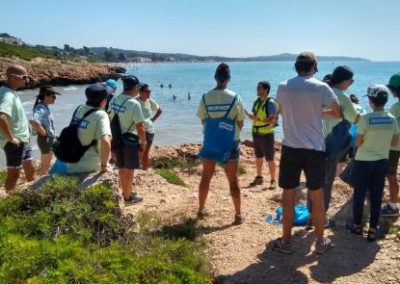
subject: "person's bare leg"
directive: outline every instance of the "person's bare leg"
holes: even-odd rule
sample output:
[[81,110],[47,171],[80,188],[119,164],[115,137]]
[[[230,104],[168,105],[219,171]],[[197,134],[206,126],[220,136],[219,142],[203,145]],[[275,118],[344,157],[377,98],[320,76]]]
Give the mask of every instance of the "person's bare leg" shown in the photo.
[[269,170],[271,178],[272,181],[276,181],[276,165],[274,160],[270,161],[268,161]]
[[257,176],[261,177],[263,176],[262,174],[263,164],[264,158],[256,158],[256,170]]
[[121,168],[120,170],[119,168],[120,183],[122,188],[122,192],[124,199],[128,200],[132,192],[133,172],[130,170],[125,168]]
[[294,189],[284,189],[283,192],[283,230],[282,239],[285,244],[291,240],[291,234],[293,225],[294,215],[294,209],[296,190]]
[[397,203],[398,201],[399,190],[399,186],[397,178],[397,175],[389,175],[387,176],[389,183],[389,189],[390,197],[389,201],[392,203]]
[[142,164],[142,168],[143,170],[147,170],[149,167],[149,160],[150,148],[151,148],[150,146],[146,146],[146,148],[141,155]]
[[317,189],[319,190],[309,190],[309,193],[313,204],[312,215],[313,224],[315,227],[316,238],[318,241],[322,241],[324,236],[324,230],[325,214],[325,210],[323,193],[322,189]]
[[16,185],[20,175],[21,168],[7,168],[7,177],[5,183],[5,191],[8,193],[15,189]]
[[34,161],[32,160],[24,160],[22,164],[24,171],[26,180],[29,182],[33,181],[35,178],[35,170]]
[[228,161],[225,166],[225,171],[229,184],[231,194],[235,209],[235,214],[237,215],[241,215],[241,197],[239,184],[238,177],[238,171],[239,165],[238,161]]
[[50,168],[52,158],[52,154],[51,152],[47,154],[42,154],[41,157],[41,162],[40,167],[38,173],[39,176],[42,176],[47,175]]
[[204,209],[207,197],[209,190],[211,180],[213,175],[215,171],[216,162],[211,160],[203,160],[202,164],[203,166],[202,175],[201,180],[199,186],[199,211],[205,210]]

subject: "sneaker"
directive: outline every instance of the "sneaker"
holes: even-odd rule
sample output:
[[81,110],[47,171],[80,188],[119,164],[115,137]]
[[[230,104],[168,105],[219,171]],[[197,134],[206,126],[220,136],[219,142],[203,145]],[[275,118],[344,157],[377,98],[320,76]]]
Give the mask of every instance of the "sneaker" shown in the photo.
[[381,216],[384,217],[396,217],[400,216],[399,208],[393,209],[391,205],[389,204],[387,204],[382,208],[381,212]]
[[201,219],[205,219],[204,218],[209,216],[208,210],[207,212],[204,208],[203,210],[199,210],[197,213],[197,218],[201,220]]
[[322,254],[326,253],[326,252],[334,247],[333,243],[332,242],[329,238],[325,237],[322,241],[317,241],[316,243],[315,252],[318,254]]
[[127,200],[126,198],[125,201],[126,205],[127,203],[130,204],[128,203],[132,204],[136,204],[139,203],[143,201],[143,198],[138,196],[137,195],[136,193],[132,193]]
[[256,177],[255,177],[254,181],[250,183],[250,186],[253,187],[258,185],[262,185],[263,183],[263,178],[262,176],[258,176]]
[[282,240],[282,238],[278,238],[278,239],[270,241],[267,246],[267,249],[270,251],[275,251],[279,252],[283,254],[292,254],[295,250],[293,246],[290,242],[288,243],[284,243]]
[[276,189],[278,186],[277,182],[274,180],[272,180],[270,185],[269,189],[272,190]]
[[234,225],[241,225],[243,222],[244,224],[245,218],[242,214],[240,215],[238,215],[236,214],[234,218],[233,226]]

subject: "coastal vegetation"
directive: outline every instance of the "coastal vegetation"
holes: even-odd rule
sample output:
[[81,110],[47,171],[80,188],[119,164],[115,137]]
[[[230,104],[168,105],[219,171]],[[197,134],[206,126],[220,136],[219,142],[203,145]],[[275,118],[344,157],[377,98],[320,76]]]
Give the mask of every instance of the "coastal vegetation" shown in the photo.
[[[212,279],[211,271],[204,244],[193,235],[188,239],[187,234],[166,225],[158,226],[153,230],[138,230],[138,223],[132,220],[132,216],[122,214],[117,209],[117,202],[112,198],[112,190],[102,185],[95,185],[82,192],[78,190],[78,180],[71,177],[56,177],[47,181],[41,188],[40,192],[30,191],[16,192],[0,200],[0,279],[0,283],[149,283],[211,283]],[[151,219],[141,218],[141,227],[146,228]]]

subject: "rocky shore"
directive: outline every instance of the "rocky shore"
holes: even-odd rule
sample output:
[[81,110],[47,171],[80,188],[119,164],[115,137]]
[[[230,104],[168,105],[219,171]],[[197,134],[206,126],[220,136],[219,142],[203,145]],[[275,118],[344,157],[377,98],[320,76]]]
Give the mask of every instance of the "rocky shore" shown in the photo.
[[85,61],[63,61],[52,59],[47,59],[37,58],[31,61],[27,61],[15,58],[0,58],[0,85],[4,83],[6,79],[5,72],[7,68],[10,64],[18,64],[24,66],[28,71],[30,78],[30,82],[26,88],[31,89],[39,87],[48,84],[55,86],[59,86],[87,84],[119,78],[122,74],[126,72],[126,69],[120,66],[94,63],[92,63]]

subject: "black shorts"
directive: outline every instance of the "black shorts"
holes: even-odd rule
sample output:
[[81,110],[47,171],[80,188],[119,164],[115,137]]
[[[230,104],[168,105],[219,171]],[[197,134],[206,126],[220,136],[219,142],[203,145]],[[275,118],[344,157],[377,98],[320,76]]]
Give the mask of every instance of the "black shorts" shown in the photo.
[[274,135],[273,133],[267,134],[253,134],[254,150],[256,158],[264,158],[268,161],[273,161],[275,156],[275,144]]
[[54,142],[54,138],[53,137],[43,136],[38,135],[37,143],[40,150],[41,154],[48,154],[53,151],[52,148]]
[[399,165],[400,151],[389,150],[389,155],[388,166],[388,170],[387,174],[390,175],[397,175],[398,165]]
[[301,172],[304,171],[306,178],[306,185],[309,190],[315,190],[319,189],[324,185],[325,175],[325,153],[320,151],[305,149],[298,149],[285,146],[282,146],[279,179],[279,184],[282,189],[294,189],[300,185]]
[[153,133],[146,132],[145,135],[146,133],[146,139],[147,147],[150,147],[153,143],[155,134]]
[[28,161],[33,160],[31,147],[29,143],[20,143],[18,146],[9,142],[5,145],[4,149],[6,158],[6,163],[8,168],[21,168],[22,166],[23,161]]
[[131,145],[122,145],[120,146],[113,150],[113,151],[116,156],[116,164],[117,168],[124,168],[133,170],[134,169],[140,169],[139,154],[140,145],[135,146]]

